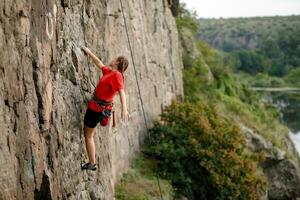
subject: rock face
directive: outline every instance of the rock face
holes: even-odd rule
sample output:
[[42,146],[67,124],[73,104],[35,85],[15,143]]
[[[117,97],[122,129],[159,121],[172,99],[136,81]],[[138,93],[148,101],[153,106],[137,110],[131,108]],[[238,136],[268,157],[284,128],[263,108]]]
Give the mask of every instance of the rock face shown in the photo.
[[[266,155],[265,161],[261,164],[264,174],[267,178],[268,188],[267,195],[269,200],[278,200],[295,199],[300,196],[300,175],[299,162],[291,160],[287,157],[285,152],[272,145],[270,141],[268,141],[260,135],[247,127],[242,125],[241,128],[246,137],[246,143],[249,149],[254,152],[258,152],[263,151]],[[294,149],[294,153],[297,153],[293,146],[287,149]],[[293,144],[288,138],[287,143]]]
[[198,50],[197,45],[197,40],[196,40],[194,35],[193,34],[190,30],[186,28],[182,28],[182,29],[179,34],[180,34],[180,40],[182,47],[182,52],[183,58],[191,60],[191,62],[199,57],[203,57],[201,52]]
[[179,30],[179,35],[182,54],[184,64],[184,68],[190,68],[194,65],[192,64],[197,61],[199,64],[199,61],[205,70],[202,72],[206,75],[202,78],[205,78],[207,83],[211,83],[214,79],[213,75],[210,68],[207,64],[202,53],[198,48],[197,45],[197,41],[194,35],[189,29],[182,27],[180,31]]
[[180,4],[179,0],[168,0],[168,3],[172,12],[173,16],[176,16],[174,17],[178,16],[179,12],[179,4]]
[[[114,199],[114,184],[128,167],[138,151],[145,137],[145,127],[131,60],[119,0],[71,0],[39,0],[19,1],[8,0],[0,2],[0,113],[0,166],[0,199]],[[167,0],[157,1],[135,1],[123,1],[134,57],[148,124],[160,114],[164,106],[169,105],[172,99],[183,95],[181,72],[181,57],[178,47],[178,37],[175,23]],[[116,56],[123,55],[129,58],[130,65],[125,74],[125,90],[127,94],[130,119],[127,124],[118,123],[115,129],[98,127],[95,134],[96,151],[99,170],[95,172],[81,172],[80,161],[86,159],[83,134],[83,119],[87,103],[101,74],[80,50],[81,46],[87,46],[107,63]],[[119,99],[116,98],[115,107],[119,118]]]

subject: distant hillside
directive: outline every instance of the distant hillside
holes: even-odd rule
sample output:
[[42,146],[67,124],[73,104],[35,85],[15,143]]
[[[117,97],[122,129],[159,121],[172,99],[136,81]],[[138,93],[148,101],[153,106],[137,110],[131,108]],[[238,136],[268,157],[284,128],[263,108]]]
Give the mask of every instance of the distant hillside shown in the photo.
[[293,16],[283,17],[277,16],[275,17],[265,17],[243,18],[215,19],[199,19],[200,23],[200,30],[198,36],[203,40],[204,40],[214,47],[228,51],[239,50],[243,50],[247,49],[250,50],[261,47],[261,42],[267,40],[273,40],[277,41],[280,40],[287,35],[294,34],[299,36],[300,32],[300,16]]
[[264,72],[273,75],[280,76],[284,76],[292,69],[300,66],[300,16],[287,16],[285,17],[277,16],[275,17],[236,18],[224,19],[199,19],[200,27],[198,34],[198,38],[205,41],[213,47],[228,52],[235,52],[241,62],[239,68],[251,74],[255,74],[258,72]]

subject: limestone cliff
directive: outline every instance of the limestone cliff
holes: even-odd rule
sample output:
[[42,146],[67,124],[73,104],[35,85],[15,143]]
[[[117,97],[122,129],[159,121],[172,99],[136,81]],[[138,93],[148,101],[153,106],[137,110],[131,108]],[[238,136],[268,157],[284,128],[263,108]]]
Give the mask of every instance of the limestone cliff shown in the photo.
[[[113,58],[119,55],[130,57],[119,0],[36,0],[22,1],[6,0],[0,2],[0,78],[0,129],[0,199],[113,199],[113,186],[120,176],[129,166],[131,161],[139,150],[145,136],[145,129],[131,59],[129,68],[125,75],[125,82],[130,120],[128,124],[117,123],[116,129],[98,127],[95,136],[96,149],[99,168],[97,172],[82,172],[79,167],[80,161],[85,159],[84,139],[82,134],[83,118],[88,101],[101,74],[81,51],[80,47],[87,46],[107,63]],[[169,105],[172,99],[183,94],[181,72],[181,57],[178,47],[178,37],[175,23],[169,6],[172,1],[162,0],[147,1],[133,0],[123,2],[139,80],[147,118],[149,123],[159,115],[164,106]],[[116,111],[119,115],[119,100],[116,98]]]

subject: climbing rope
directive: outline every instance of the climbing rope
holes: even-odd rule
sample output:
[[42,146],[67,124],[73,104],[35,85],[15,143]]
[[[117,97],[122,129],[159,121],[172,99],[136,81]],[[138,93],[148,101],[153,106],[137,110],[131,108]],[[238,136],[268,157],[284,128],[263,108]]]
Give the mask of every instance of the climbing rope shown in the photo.
[[[139,82],[137,74],[136,66],[134,60],[133,53],[131,45],[129,36],[128,29],[124,12],[124,8],[123,5],[122,0],[120,0],[121,9],[124,22],[124,24],[126,32],[127,39],[132,61],[135,75],[135,77],[137,85],[139,96],[141,104],[142,111],[145,125],[148,137],[150,144],[151,145],[152,145],[152,141],[148,128],[145,111],[144,109],[144,105],[141,93]],[[161,188],[159,178],[157,173],[155,173],[158,185],[159,191],[160,192],[161,200],[163,200]]]
[[[147,124],[145,112],[144,108],[144,104],[142,99],[140,87],[137,74],[136,66],[134,60],[133,53],[129,37],[128,29],[125,16],[124,14],[124,10],[122,2],[122,0],[120,0],[122,14],[123,16],[124,24],[126,32],[128,43],[129,48],[133,65],[135,76],[136,81],[139,95],[142,109],[143,116],[146,129],[148,130],[148,126]],[[150,140],[150,136],[148,132],[148,136]]]

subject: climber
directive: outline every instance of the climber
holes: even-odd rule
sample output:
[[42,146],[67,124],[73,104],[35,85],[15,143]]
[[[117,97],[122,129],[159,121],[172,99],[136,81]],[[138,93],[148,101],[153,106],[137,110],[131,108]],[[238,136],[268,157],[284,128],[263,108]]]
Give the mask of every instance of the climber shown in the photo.
[[125,92],[124,91],[124,78],[123,74],[126,70],[128,66],[128,60],[124,56],[120,56],[110,62],[109,67],[105,66],[100,59],[95,56],[88,48],[85,47],[81,49],[89,56],[90,56],[95,65],[100,68],[102,72],[102,76],[99,81],[94,92],[93,96],[89,102],[87,110],[84,119],[84,132],[86,148],[89,160],[89,162],[81,165],[81,170],[96,170],[95,147],[93,136],[96,125],[100,122],[101,126],[107,126],[112,112],[113,103],[113,99],[116,94],[119,93],[121,104],[121,117],[124,122],[127,120],[128,113],[127,109]]

